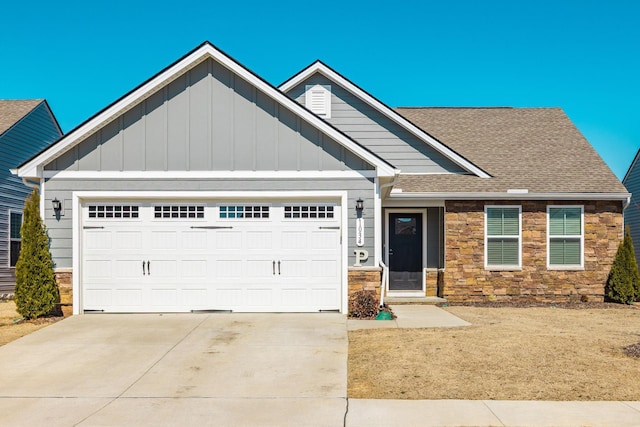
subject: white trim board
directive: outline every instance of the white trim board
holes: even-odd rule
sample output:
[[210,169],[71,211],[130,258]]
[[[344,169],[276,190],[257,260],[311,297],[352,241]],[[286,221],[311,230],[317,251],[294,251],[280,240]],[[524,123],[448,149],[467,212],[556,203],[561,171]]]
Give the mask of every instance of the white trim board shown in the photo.
[[144,180],[153,179],[340,179],[373,178],[377,175],[374,170],[341,171],[337,170],[319,171],[68,171],[43,171],[43,178],[72,179],[124,179],[131,180],[140,179]]
[[301,105],[209,43],[206,42],[166,69],[78,127],[51,146],[18,168],[18,175],[22,177],[37,178],[42,177],[42,167],[67,151],[90,134],[124,113],[128,110],[177,77],[206,59],[211,58],[230,70],[238,76],[245,80],[280,104],[370,164],[375,166],[379,176],[395,176],[399,171],[382,159],[364,148]]
[[468,171],[482,178],[490,178],[491,176],[483,170],[454,151],[449,148],[396,112],[391,109],[320,61],[318,60],[283,83],[278,87],[282,92],[286,92],[302,82],[315,73],[321,74],[333,82],[339,85],[384,115],[388,118],[408,131],[456,164]]

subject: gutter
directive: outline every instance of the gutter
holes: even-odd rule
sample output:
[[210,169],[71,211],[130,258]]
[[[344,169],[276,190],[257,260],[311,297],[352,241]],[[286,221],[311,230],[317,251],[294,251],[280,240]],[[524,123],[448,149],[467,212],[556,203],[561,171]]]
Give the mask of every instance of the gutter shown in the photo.
[[390,195],[389,199],[412,200],[410,199],[421,200],[427,199],[446,200],[550,200],[619,200],[629,202],[631,195],[630,193],[539,193],[517,192],[406,192],[393,190]]

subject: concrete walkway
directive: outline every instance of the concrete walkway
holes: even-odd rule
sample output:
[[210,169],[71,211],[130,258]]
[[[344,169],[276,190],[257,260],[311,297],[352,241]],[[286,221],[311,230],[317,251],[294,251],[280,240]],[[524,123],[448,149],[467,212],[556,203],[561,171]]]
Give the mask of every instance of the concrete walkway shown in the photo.
[[392,320],[368,320],[348,319],[347,324],[348,330],[388,328],[445,328],[467,326],[471,324],[450,313],[434,305],[393,305],[391,308],[397,318]]

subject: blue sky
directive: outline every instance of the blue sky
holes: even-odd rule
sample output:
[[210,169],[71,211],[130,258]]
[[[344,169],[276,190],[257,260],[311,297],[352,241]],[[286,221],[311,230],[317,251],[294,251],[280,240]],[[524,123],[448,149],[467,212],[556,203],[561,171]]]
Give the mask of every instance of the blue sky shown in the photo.
[[100,1],[32,1],[4,3],[0,28],[0,99],[47,98],[65,133],[207,39],[276,86],[317,58],[323,61],[390,106],[496,106],[562,107],[621,180],[640,145],[640,1],[627,0],[445,1],[259,1],[194,1],[184,2],[120,0]]

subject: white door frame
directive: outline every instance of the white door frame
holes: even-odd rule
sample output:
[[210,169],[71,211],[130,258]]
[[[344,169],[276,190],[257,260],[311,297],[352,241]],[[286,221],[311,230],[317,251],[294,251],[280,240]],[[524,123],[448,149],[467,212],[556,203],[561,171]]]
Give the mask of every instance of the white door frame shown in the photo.
[[389,269],[390,268],[389,257],[389,234],[390,229],[389,222],[389,214],[396,213],[418,213],[422,214],[422,287],[422,291],[390,291],[389,286],[389,280],[387,283],[386,295],[393,297],[404,297],[425,296],[426,294],[426,283],[425,283],[427,259],[427,208],[386,208],[384,217],[385,225],[385,247],[384,251],[385,263]]
[[78,315],[82,313],[82,288],[81,284],[82,270],[82,227],[83,223],[82,204],[88,201],[135,200],[155,199],[164,200],[195,200],[208,199],[212,200],[229,199],[235,200],[252,199],[268,199],[289,200],[312,199],[327,199],[340,200],[341,210],[341,297],[341,313],[347,313],[348,307],[348,191],[343,191],[73,191],[72,196],[72,254],[73,272],[72,276],[73,290],[73,314]]

